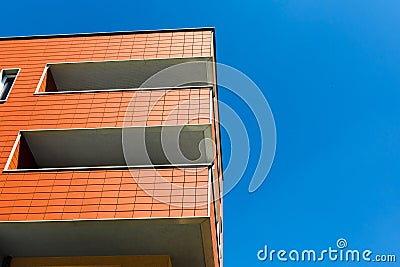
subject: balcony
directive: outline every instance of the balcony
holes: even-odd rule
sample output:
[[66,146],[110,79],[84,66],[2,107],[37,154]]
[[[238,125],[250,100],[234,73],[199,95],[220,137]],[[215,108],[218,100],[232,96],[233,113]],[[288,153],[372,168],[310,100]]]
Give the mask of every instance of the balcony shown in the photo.
[[[173,267],[196,267],[211,266],[213,260],[211,237],[208,232],[210,227],[208,220],[202,218],[178,219],[125,220],[81,221],[72,221],[52,222],[48,221],[36,222],[4,222],[0,228],[0,257],[6,255],[12,255],[18,260],[28,257],[65,257],[78,256],[153,255],[168,255],[171,259]],[[110,266],[121,266],[119,265],[106,265]],[[80,260],[79,264],[84,263]]]
[[184,125],[145,127],[105,128],[79,129],[44,130],[20,131],[4,171],[24,171],[65,169],[70,170],[108,168],[122,168],[148,166],[189,165],[209,165],[213,160],[213,148],[211,140],[211,127],[208,123],[204,125]]
[[[138,60],[110,61],[89,62],[67,63],[51,63],[47,64],[41,78],[36,90],[36,94],[59,93],[88,92],[145,89],[170,88],[181,88],[193,86],[211,86],[213,83],[213,68],[210,57],[199,57],[197,58],[158,59]],[[196,63],[194,64],[185,64],[185,66],[180,68],[175,68],[171,71],[165,72],[159,75],[155,78],[150,79],[153,75],[171,67],[182,63]]]
[[[192,267],[213,266],[211,207],[212,186],[211,181],[211,167],[160,167],[156,168],[135,168],[128,170],[107,170],[107,174],[102,171],[65,171],[27,172],[22,175],[16,172],[10,173],[2,189],[2,197],[0,201],[1,218],[0,237],[0,258],[10,254],[17,258],[38,257],[102,256],[125,255],[169,255],[173,267],[194,266]],[[157,181],[157,177],[162,177],[164,184]],[[7,220],[4,216],[8,209]],[[12,207],[9,206],[10,201],[14,203]],[[170,202],[163,204],[163,199]]]

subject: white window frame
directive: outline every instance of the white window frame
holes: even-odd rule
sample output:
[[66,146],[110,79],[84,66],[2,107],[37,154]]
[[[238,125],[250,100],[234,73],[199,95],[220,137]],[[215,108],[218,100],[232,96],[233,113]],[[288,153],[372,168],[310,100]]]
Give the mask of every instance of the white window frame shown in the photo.
[[[14,86],[21,69],[19,68],[10,68],[6,69],[2,69],[0,73],[1,80],[0,83],[0,97],[3,95],[5,87],[4,89],[4,87],[6,80],[11,77],[12,78],[14,78],[14,80],[6,97],[4,98],[6,99],[0,99],[0,103],[2,103],[6,102],[8,98],[11,93],[12,89]],[[9,71],[16,71],[16,74],[6,74],[7,72],[11,72]]]

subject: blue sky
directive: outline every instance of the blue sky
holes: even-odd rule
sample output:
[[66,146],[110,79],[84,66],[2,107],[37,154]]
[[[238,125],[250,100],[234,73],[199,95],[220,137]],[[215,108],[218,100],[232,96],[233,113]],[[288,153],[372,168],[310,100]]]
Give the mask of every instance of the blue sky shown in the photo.
[[[370,249],[379,254],[396,254],[400,262],[400,39],[400,1],[338,0],[313,0],[293,1],[283,0],[247,1],[159,1],[63,1],[18,1],[18,5],[10,2],[2,15],[1,36],[175,28],[215,26],[217,41],[217,60],[241,70],[253,80],[264,93],[274,114],[278,141],[275,161],[265,183],[254,193],[248,193],[248,187],[259,152],[259,130],[244,103],[221,89],[220,100],[235,108],[242,117],[250,133],[252,153],[248,169],[238,185],[224,199],[225,266],[308,266],[308,263],[259,262],[255,254],[266,244],[273,249],[310,249],[321,250],[335,245],[338,238],[346,238],[351,249]],[[364,263],[323,262],[320,266],[364,266]],[[223,146],[227,152],[230,145],[225,132]],[[392,263],[370,263],[379,266],[397,266]],[[225,165],[230,160],[225,156]]]

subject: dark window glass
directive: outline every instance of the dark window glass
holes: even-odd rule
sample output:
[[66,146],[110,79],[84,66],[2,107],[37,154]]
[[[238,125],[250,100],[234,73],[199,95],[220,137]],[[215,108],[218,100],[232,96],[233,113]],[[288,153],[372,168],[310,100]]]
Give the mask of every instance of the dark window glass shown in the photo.
[[15,76],[11,76],[13,77],[6,77],[3,87],[1,96],[0,100],[5,100],[7,97],[12,86],[15,79]]

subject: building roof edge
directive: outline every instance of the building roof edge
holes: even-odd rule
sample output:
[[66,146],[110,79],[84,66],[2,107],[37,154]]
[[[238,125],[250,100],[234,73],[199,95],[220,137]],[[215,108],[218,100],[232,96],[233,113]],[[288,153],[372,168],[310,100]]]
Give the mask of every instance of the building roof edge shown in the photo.
[[200,27],[196,28],[183,28],[169,29],[147,30],[120,31],[106,32],[76,33],[58,34],[40,35],[22,36],[18,36],[0,37],[0,41],[7,40],[16,40],[37,39],[60,38],[79,37],[103,36],[111,35],[132,34],[150,33],[165,32],[174,32],[197,31],[204,31],[209,30],[213,32],[215,31],[215,27]]

